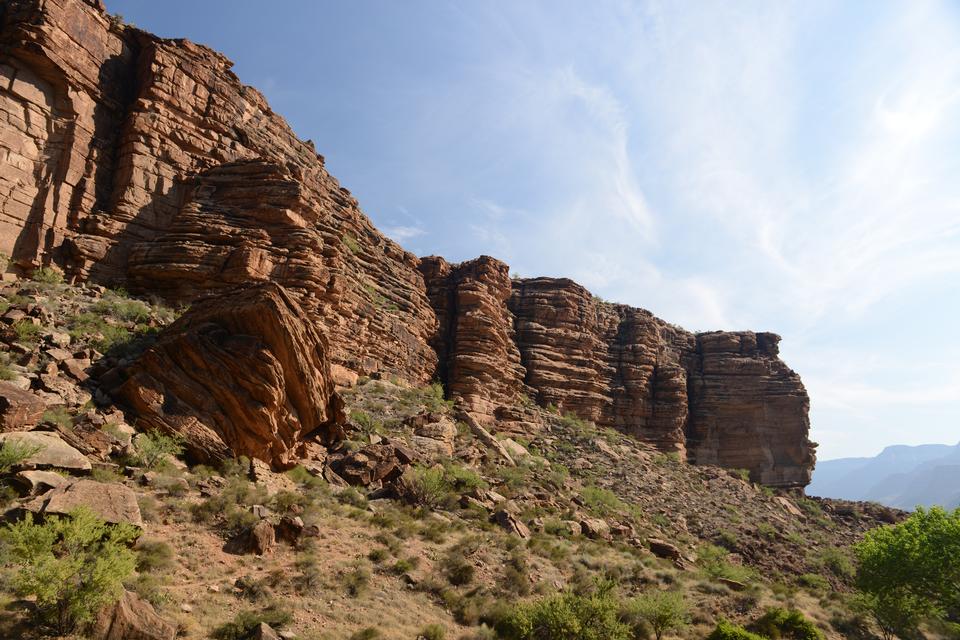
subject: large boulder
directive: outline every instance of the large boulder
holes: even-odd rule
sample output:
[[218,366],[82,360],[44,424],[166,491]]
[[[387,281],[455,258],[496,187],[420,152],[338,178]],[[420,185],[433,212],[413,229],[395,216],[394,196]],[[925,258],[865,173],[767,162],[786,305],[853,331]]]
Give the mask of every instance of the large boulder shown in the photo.
[[127,486],[116,483],[103,483],[87,479],[79,479],[51,490],[23,505],[26,510],[43,515],[66,515],[80,507],[86,507],[107,522],[113,524],[127,523],[139,527],[144,526],[135,493]]
[[62,440],[57,434],[49,432],[34,431],[30,432],[20,432],[0,433],[0,444],[15,443],[33,453],[16,466],[21,469],[52,468],[83,472],[91,470],[91,463],[82,453]]
[[2,381],[0,385],[0,431],[14,431],[35,426],[39,423],[46,408],[46,404],[35,394],[19,388],[10,382]]
[[328,443],[342,439],[343,403],[334,386],[327,357],[328,347],[325,338],[306,317],[292,295],[278,284],[268,283],[238,289],[199,302],[161,334],[157,342],[126,370],[127,377],[114,394],[138,414],[140,428],[177,434],[184,439],[189,454],[199,461],[217,460],[242,454],[282,467],[297,459],[297,451],[309,437]]
[[92,637],[98,640],[173,640],[176,635],[176,628],[157,614],[152,605],[134,593],[125,591],[120,600],[100,613],[94,626]]

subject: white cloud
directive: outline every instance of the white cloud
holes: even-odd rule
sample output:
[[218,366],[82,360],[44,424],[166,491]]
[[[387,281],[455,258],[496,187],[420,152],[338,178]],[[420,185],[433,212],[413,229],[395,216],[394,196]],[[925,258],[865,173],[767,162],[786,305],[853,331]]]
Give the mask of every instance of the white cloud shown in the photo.
[[382,229],[385,234],[394,240],[400,243],[426,234],[426,230],[420,227],[414,226],[409,226],[397,225],[395,226],[386,226]]

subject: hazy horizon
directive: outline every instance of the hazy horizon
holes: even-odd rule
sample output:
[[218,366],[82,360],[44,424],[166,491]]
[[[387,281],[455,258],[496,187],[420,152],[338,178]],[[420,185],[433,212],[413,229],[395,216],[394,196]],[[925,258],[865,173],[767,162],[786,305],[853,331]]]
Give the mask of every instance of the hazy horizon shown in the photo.
[[952,331],[960,304],[960,76],[960,5],[944,2],[697,3],[695,12],[656,2],[600,2],[585,11],[575,2],[486,3],[482,4],[289,2],[268,11],[261,2],[106,0],[108,10],[163,37],[186,37],[227,54],[242,82],[258,88],[301,137],[313,140],[331,170],[380,229],[419,255],[439,254],[454,262],[489,253],[523,276],[569,276],[603,298],[644,308],[690,330],[747,329],[780,333],[782,357],[802,378],[811,396],[811,435],[822,459],[874,456],[891,444],[956,444],[960,412],[960,350]]

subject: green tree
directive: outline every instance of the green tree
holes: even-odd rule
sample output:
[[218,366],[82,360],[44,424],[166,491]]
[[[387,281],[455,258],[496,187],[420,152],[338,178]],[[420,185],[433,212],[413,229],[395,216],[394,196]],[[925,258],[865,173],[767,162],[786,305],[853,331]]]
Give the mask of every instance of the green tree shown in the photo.
[[956,621],[960,613],[960,563],[948,559],[960,558],[960,509],[948,512],[938,507],[927,510],[920,506],[911,516],[899,524],[875,529],[867,533],[863,541],[854,547],[859,562],[856,583],[862,594],[861,601],[877,621],[887,638],[914,632],[919,622],[926,618]]
[[70,633],[79,625],[89,622],[100,609],[117,601],[122,594],[122,583],[135,570],[136,556],[127,546],[139,535],[132,525],[109,525],[87,508],[79,508],[65,518],[50,517],[42,524],[35,523],[30,513],[22,521],[8,525],[0,531],[0,540],[3,544],[1,558],[3,566],[13,569],[8,582],[18,596],[35,598],[39,623],[62,635]]
[[625,612],[628,619],[640,621],[647,624],[652,629],[656,639],[660,640],[666,632],[683,628],[689,621],[689,609],[682,593],[675,591],[669,591],[651,590],[628,602],[625,608]]

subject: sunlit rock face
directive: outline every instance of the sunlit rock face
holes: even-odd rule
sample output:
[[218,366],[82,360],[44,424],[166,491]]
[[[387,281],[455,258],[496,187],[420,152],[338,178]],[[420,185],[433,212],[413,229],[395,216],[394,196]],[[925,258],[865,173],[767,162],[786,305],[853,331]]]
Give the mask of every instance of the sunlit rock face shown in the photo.
[[[351,195],[326,170],[312,143],[299,140],[258,91],[241,83],[222,54],[184,40],[167,40],[113,22],[96,0],[8,0],[0,13],[0,249],[22,271],[54,263],[72,280],[121,285],[135,293],[156,295],[172,303],[187,303],[246,285],[269,282],[280,285],[304,321],[325,341],[324,358],[335,370],[396,376],[418,385],[438,378],[465,409],[494,430],[522,431],[539,427],[522,408],[526,398],[619,430],[694,462],[749,469],[755,479],[773,485],[796,486],[808,483],[816,449],[808,439],[808,398],[799,377],[778,359],[776,335],[750,332],[692,334],[637,308],[602,302],[571,280],[547,278],[510,280],[508,266],[487,256],[455,266],[438,257],[419,259],[376,230]],[[269,451],[286,451],[274,441]]]

